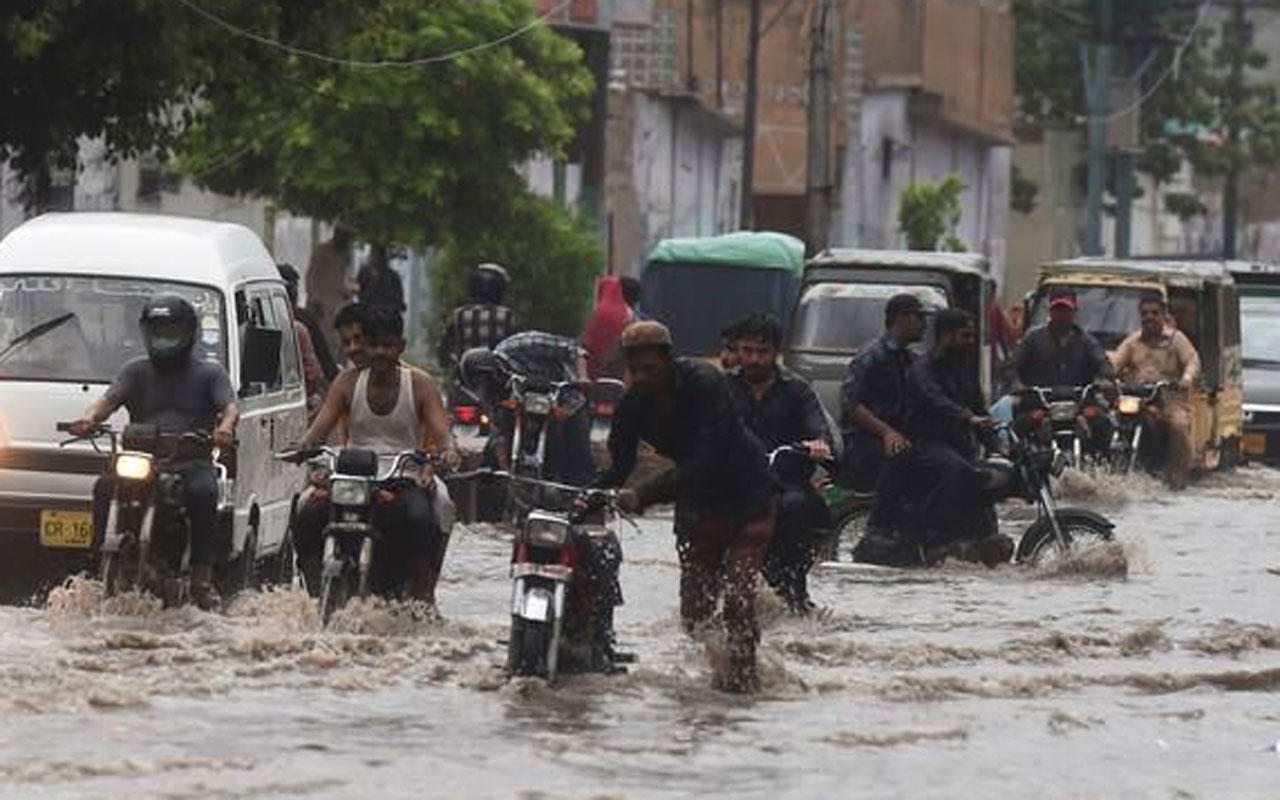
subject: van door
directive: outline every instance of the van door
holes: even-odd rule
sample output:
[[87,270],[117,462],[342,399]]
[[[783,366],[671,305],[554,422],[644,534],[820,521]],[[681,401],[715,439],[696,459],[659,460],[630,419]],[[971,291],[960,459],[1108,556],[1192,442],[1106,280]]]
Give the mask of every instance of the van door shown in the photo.
[[[237,321],[242,331],[250,327],[279,332],[279,370],[270,382],[252,382],[244,371],[246,364],[246,336],[240,337],[242,371],[240,385],[242,418],[238,430],[236,496],[235,552],[240,552],[251,525],[257,523],[258,555],[270,553],[279,547],[287,530],[291,500],[297,480],[297,470],[274,459],[275,452],[302,436],[305,424],[305,404],[297,342],[283,287],[273,283],[264,282],[246,286],[236,292]],[[276,301],[283,297],[283,309]]]

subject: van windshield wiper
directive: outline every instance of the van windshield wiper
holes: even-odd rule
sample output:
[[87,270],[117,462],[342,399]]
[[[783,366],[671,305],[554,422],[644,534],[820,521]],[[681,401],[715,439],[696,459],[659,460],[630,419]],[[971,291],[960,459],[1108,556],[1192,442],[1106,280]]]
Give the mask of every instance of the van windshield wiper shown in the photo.
[[5,361],[9,355],[30,342],[47,334],[71,320],[76,318],[76,313],[69,312],[46,321],[28,330],[12,339],[4,349],[0,351],[0,362]]

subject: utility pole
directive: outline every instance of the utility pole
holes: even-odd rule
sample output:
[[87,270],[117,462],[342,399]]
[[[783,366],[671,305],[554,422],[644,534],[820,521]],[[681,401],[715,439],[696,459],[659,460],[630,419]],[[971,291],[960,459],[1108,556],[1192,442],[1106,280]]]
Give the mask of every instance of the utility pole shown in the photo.
[[1102,238],[1102,203],[1106,180],[1107,132],[1110,82],[1112,77],[1112,43],[1115,27],[1115,0],[1101,0],[1099,7],[1099,42],[1095,45],[1091,73],[1086,71],[1089,118],[1089,142],[1085,253],[1089,255],[1103,255]]
[[807,112],[807,167],[805,225],[806,248],[809,255],[814,255],[827,247],[830,238],[831,206],[830,134],[831,130],[833,49],[838,22],[834,0],[819,0],[810,33],[809,90]]
[[1239,138],[1241,134],[1239,120],[1241,109],[1245,102],[1244,65],[1247,47],[1245,9],[1243,0],[1234,0],[1231,17],[1231,66],[1226,101],[1228,167],[1225,178],[1223,204],[1223,258],[1234,259],[1237,253],[1237,234],[1239,210],[1239,162],[1241,154]]
[[751,230],[754,226],[754,173],[758,107],[759,50],[762,9],[762,0],[750,0],[750,7],[746,93],[744,108],[744,133],[739,227],[743,230]]

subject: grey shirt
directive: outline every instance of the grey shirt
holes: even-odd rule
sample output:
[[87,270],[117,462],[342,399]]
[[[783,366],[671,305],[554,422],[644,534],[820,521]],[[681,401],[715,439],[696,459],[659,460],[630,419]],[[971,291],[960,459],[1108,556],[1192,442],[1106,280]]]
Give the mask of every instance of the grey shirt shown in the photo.
[[132,423],[156,425],[161,434],[179,434],[197,431],[213,431],[222,413],[235,399],[228,374],[222,366],[214,362],[194,361],[174,371],[159,372],[147,357],[132,360],[124,366],[105,395],[110,403],[127,408]]

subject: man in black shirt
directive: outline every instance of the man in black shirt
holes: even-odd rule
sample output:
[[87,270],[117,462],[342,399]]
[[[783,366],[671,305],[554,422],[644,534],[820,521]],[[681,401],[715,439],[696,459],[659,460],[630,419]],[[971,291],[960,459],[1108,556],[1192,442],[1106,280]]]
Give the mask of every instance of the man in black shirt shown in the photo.
[[1017,381],[1024,387],[1079,387],[1087,385],[1102,377],[1110,377],[1112,370],[1104,350],[1095,338],[1076,324],[1077,300],[1075,294],[1068,291],[1055,291],[1050,298],[1049,323],[1027,333],[1015,354],[1014,359]]
[[675,462],[675,468],[633,489],[624,490],[619,502],[624,511],[639,511],[655,503],[675,502],[675,527],[681,567],[681,616],[690,634],[712,619],[722,583],[726,581],[723,616],[729,643],[729,671],[719,677],[723,689],[740,692],[753,691],[759,684],[755,653],[759,632],[754,605],[754,584],[774,529],[776,502],[774,485],[761,444],[746,429],[735,410],[725,377],[710,365],[673,357],[670,332],[658,322],[636,322],[623,332],[622,344],[631,384],[616,410],[609,439],[611,467],[599,480],[599,486],[622,486],[635,467],[639,442],[644,441]]
[[834,440],[819,399],[809,383],[777,364],[783,333],[782,325],[773,316],[756,314],[735,325],[739,366],[729,373],[729,383],[734,403],[746,426],[770,452],[785,446],[806,447],[811,460],[798,466],[793,459],[780,459],[773,468],[783,487],[774,536],[766,555],[763,571],[766,580],[793,612],[804,613],[814,608],[808,593],[807,576],[822,540],[829,532],[831,522],[826,504],[812,484],[813,463],[831,459]]
[[906,414],[906,378],[912,355],[908,348],[923,337],[925,324],[923,303],[914,295],[903,293],[891,297],[885,308],[885,334],[853,359],[841,388],[840,422],[846,450],[842,476],[860,491],[869,492],[874,489],[886,461],[904,452],[910,446],[903,432]]
[[978,374],[978,338],[975,318],[966,311],[951,309],[940,312],[935,322],[936,348],[912,365],[908,380],[908,411],[906,429],[913,445],[909,452],[890,466],[884,482],[896,485],[915,513],[904,513],[901,499],[894,509],[886,509],[880,518],[893,521],[888,529],[872,527],[854,555],[857,560],[904,565],[931,563],[952,555],[993,565],[1007,561],[1012,554],[1012,541],[983,525],[989,519],[990,507],[981,500],[985,475],[974,465],[980,453],[979,438],[993,430],[993,422],[987,414]]

